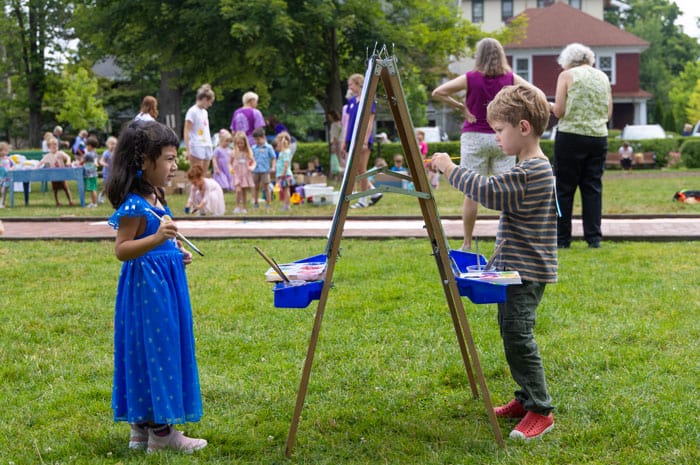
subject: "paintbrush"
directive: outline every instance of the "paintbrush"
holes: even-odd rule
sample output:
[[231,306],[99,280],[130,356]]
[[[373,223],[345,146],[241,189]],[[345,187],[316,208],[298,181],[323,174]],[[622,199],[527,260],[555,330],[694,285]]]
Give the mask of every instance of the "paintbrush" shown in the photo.
[[[182,234],[177,230],[176,235],[180,240],[186,244],[195,252],[201,256],[205,255],[190,241]],[[168,215],[159,216],[157,213],[150,209],[146,209],[153,215],[160,220],[161,223],[172,222],[172,218]]]
[[287,284],[291,281],[289,279],[279,266],[276,261],[263,252],[258,246],[254,246],[254,248],[261,256],[273,269]]
[[493,253],[493,254],[486,264],[484,268],[485,270],[489,270],[490,268],[493,264],[500,253],[503,247],[506,242],[506,239],[503,239],[496,248]]

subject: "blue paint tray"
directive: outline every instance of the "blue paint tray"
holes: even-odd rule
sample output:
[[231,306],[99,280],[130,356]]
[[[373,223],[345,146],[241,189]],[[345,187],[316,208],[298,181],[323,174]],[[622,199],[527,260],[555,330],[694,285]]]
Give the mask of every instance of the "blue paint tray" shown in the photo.
[[488,304],[505,302],[506,298],[506,284],[494,284],[475,279],[464,278],[460,277],[460,273],[466,273],[469,266],[480,264],[484,265],[488,262],[483,255],[478,255],[473,253],[456,250],[450,250],[449,255],[453,263],[453,270],[460,295],[469,298],[474,304]]
[[[324,279],[313,281],[297,281],[293,280],[289,283],[281,282],[276,283],[273,288],[274,300],[274,306],[277,308],[306,308],[312,300],[319,300],[324,283]],[[292,263],[313,263],[326,262],[327,258],[325,254],[321,254],[296,261]]]

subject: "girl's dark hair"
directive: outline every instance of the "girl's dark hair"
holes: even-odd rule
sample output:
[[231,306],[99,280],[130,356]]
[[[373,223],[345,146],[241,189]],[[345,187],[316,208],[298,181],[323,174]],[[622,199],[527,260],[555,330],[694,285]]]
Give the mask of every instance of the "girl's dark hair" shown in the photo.
[[160,123],[151,121],[131,121],[123,130],[118,140],[112,160],[110,175],[107,182],[106,191],[111,204],[116,209],[124,202],[128,194],[132,192],[144,196],[154,193],[163,205],[166,205],[163,189],[155,187],[142,178],[142,166],[145,160],[156,161],[160,156],[164,147],[178,147],[179,139],[172,129]]

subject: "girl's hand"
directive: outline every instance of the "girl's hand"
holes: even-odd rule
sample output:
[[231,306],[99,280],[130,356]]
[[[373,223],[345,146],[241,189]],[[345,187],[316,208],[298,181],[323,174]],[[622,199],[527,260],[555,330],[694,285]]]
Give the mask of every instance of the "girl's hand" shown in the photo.
[[180,240],[177,240],[177,245],[179,249],[183,256],[183,261],[184,265],[188,265],[193,262],[193,257],[192,253],[185,249]]
[[162,243],[167,240],[175,238],[177,231],[177,227],[170,217],[164,214],[163,218],[155,235],[158,239],[158,243]]

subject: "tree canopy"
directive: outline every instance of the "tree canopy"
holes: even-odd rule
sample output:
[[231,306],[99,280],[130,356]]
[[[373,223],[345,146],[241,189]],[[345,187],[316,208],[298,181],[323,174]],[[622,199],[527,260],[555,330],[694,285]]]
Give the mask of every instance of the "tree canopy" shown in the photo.
[[[147,2],[132,0],[93,0],[80,5],[74,23],[86,51],[93,57],[111,55],[132,75],[148,64],[171,73],[169,86],[190,92],[204,82],[211,82],[217,94],[240,106],[239,96],[248,89],[259,93],[261,107],[281,111],[306,110],[318,103],[324,110],[341,109],[347,75],[365,70],[367,55],[376,44],[388,46],[398,57],[404,72],[412,75],[407,93],[422,93],[421,98],[408,99],[414,102],[427,102],[425,86],[435,84],[439,75],[445,72],[449,57],[464,55],[466,46],[485,35],[480,29],[461,17],[453,0],[397,0],[382,2],[359,0],[178,0],[167,2]],[[510,39],[512,32],[501,32],[500,38]]]
[[[640,86],[654,95],[656,111],[651,115],[668,130],[678,131],[685,121],[686,117],[685,110],[676,103],[671,102],[672,87],[683,84],[676,79],[689,63],[697,61],[700,51],[700,45],[696,39],[687,35],[675,23],[681,12],[678,6],[668,0],[628,0],[630,8],[623,14],[608,14],[605,19],[650,42],[650,47],[641,55],[640,72]],[[687,90],[689,94],[694,87],[694,83]]]
[[71,31],[67,25],[72,11],[72,3],[66,0],[1,0],[2,10],[0,23],[3,32],[0,36],[0,48],[5,53],[0,63],[0,74],[10,79],[11,87],[0,90],[0,100],[8,104],[0,114],[7,123],[18,117],[18,109],[24,109],[28,124],[29,143],[33,146],[38,146],[41,140],[42,106],[47,84],[47,75],[51,67],[55,65],[54,60],[63,51],[61,46],[70,36]]

